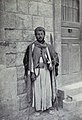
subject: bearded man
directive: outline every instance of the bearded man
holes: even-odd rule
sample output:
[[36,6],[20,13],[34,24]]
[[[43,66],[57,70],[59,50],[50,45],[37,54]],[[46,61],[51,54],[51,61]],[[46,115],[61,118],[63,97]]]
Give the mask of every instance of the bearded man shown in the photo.
[[[28,46],[24,57],[23,64],[24,62],[25,71],[25,75],[27,79],[26,78],[27,82],[27,94],[28,102],[31,103],[31,106],[34,107],[38,114],[40,114],[39,110],[40,111],[43,111],[48,109],[52,107],[53,102],[55,99],[55,92],[53,88],[55,87],[55,85],[53,81],[52,83],[53,76],[52,78],[53,64],[52,65],[53,57],[53,50],[51,46],[52,45],[47,44],[45,41],[45,29],[42,27],[38,27],[35,29],[35,33],[36,41],[35,41]],[[54,54],[55,58],[56,57],[55,61],[56,71],[56,76],[58,75],[58,71],[57,68],[59,64],[59,60],[56,51]],[[52,87],[53,85],[54,87]]]

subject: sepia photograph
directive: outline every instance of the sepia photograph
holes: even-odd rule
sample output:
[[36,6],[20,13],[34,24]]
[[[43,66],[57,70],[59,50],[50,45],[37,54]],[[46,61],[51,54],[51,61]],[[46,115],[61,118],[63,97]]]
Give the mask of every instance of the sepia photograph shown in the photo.
[[0,0],[0,120],[82,120],[82,0]]

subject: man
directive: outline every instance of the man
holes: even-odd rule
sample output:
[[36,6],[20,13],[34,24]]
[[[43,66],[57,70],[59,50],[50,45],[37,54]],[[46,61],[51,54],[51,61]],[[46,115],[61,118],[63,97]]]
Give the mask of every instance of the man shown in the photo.
[[52,104],[55,99],[55,92],[52,86],[56,87],[55,86],[55,85],[52,81],[53,77],[52,73],[53,69],[53,64],[52,62],[54,58],[55,55],[57,62],[56,61],[54,62],[56,67],[55,66],[56,70],[56,77],[58,73],[57,67],[58,69],[59,62],[58,58],[57,53],[54,52],[54,56],[53,54],[53,50],[51,46],[52,45],[50,45],[46,43],[44,37],[45,39],[45,29],[42,27],[37,27],[35,30],[36,41],[35,41],[28,46],[26,51],[25,56],[23,61],[25,69],[25,74],[27,82],[27,95],[29,103],[31,102],[32,107],[34,107],[38,114],[37,115],[41,114],[40,113],[39,111],[43,111],[48,109],[52,107]]

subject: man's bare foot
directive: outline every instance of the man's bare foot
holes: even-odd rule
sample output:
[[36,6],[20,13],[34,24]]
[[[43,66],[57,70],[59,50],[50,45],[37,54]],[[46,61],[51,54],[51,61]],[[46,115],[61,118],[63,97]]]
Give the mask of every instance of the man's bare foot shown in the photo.
[[35,112],[34,115],[36,116],[38,116],[42,113],[38,112]]
[[53,115],[54,113],[55,115],[55,111],[53,110],[49,110],[49,114]]

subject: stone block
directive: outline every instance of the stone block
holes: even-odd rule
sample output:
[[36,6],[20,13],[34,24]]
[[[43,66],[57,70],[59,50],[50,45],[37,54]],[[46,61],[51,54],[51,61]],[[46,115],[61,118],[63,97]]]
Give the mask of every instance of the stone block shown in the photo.
[[0,30],[0,41],[4,41],[5,35],[5,31],[2,27]]
[[[15,23],[15,28],[18,29],[23,29],[23,18],[22,17],[21,18],[19,14],[16,14]],[[22,15],[21,15],[21,16],[22,16]]]
[[[15,107],[16,110],[16,106],[13,105],[14,101],[12,100],[11,102],[9,99],[7,104],[5,100],[3,103],[0,103],[0,120],[11,120],[8,118],[11,118],[12,120],[13,116],[15,116],[16,113],[15,112],[13,109],[14,108],[10,108],[12,107],[10,106]],[[10,117],[11,115],[12,113],[12,117]],[[9,103],[10,101],[10,105]],[[12,101],[13,101],[13,102],[12,103]],[[15,102],[15,104],[16,104],[16,103]]]
[[10,42],[8,46],[6,46],[6,51],[4,52],[9,53],[16,53],[16,43],[15,42],[11,42],[11,44]]
[[4,1],[2,0],[0,0],[0,10],[3,11],[4,9]]
[[71,111],[69,110],[74,111],[76,108],[76,101],[72,100],[74,101],[68,100],[63,100],[63,108],[64,110],[68,110]]
[[6,40],[17,41],[22,41],[23,37],[22,39],[22,30],[6,30],[5,33],[5,38]]
[[56,25],[55,30],[57,33],[61,34],[61,25],[60,27],[61,23],[60,25],[61,20],[59,21],[58,19],[57,21],[55,20]]
[[24,53],[17,53],[16,60],[16,66],[24,65],[23,64]]
[[45,29],[48,31],[53,31],[53,19],[51,18],[45,18]]
[[18,28],[22,28],[23,26],[23,29],[31,29],[32,31],[32,16],[30,15],[18,14],[16,16],[16,27]]
[[25,14],[28,14],[28,0],[18,0],[18,11]]
[[64,91],[60,90],[58,90],[58,106],[62,108],[63,108],[63,104],[64,96]]
[[17,95],[24,94],[26,91],[26,85],[25,80],[19,80],[17,83]]
[[39,9],[39,15],[47,17],[53,17],[53,9],[52,5],[47,4],[43,3],[39,3],[39,7],[38,5]]
[[45,27],[44,26],[44,18],[42,17],[37,16],[33,16],[33,29],[34,29],[39,26]]
[[32,41],[35,39],[34,36],[33,31],[23,30],[23,37],[24,41],[29,41],[27,42]]
[[17,42],[16,44],[17,48],[17,52],[25,52],[27,47],[30,43],[31,42]]
[[37,2],[34,2],[32,1],[30,2],[29,3],[29,14],[36,15],[37,15],[38,12],[37,7],[38,9]]
[[5,0],[4,3],[5,1],[5,11],[17,12],[15,11],[17,11],[16,8],[17,8],[16,4],[16,0],[11,0],[13,1],[9,0]]
[[0,65],[3,64],[4,65],[6,60],[5,53],[5,46],[0,45]]
[[23,20],[23,28],[26,29],[32,29],[32,16],[29,15],[24,17],[26,18]]
[[17,96],[17,81],[16,68],[15,67],[11,68],[8,68],[4,67],[0,72],[0,92],[1,90],[0,95],[0,105],[2,109],[0,109],[0,114],[1,112],[3,117],[4,114],[9,115],[14,115],[16,110],[16,113],[18,111]]
[[24,66],[15,67],[17,68],[17,78],[19,79],[24,78]]
[[21,110],[27,108],[28,105],[27,100],[27,93],[20,95],[19,96],[19,110]]
[[55,31],[60,33],[58,34],[61,34],[61,1],[55,1]]
[[3,13],[4,12],[0,11],[0,28],[2,28],[4,24],[4,20],[3,22],[4,18]]
[[5,64],[5,54],[3,54],[0,50],[0,64]]
[[16,65],[16,54],[6,54],[6,65],[7,67],[11,67],[12,65],[12,67]]
[[81,39],[82,37],[82,33],[80,33]]
[[14,117],[18,114],[19,108],[18,109],[19,106],[18,105],[17,98],[9,100],[8,100],[1,103],[0,104],[0,120],[12,120],[10,119],[14,120]]
[[4,27],[7,28],[15,28],[15,14],[11,13],[5,13],[4,16],[4,21],[3,19],[4,23]]

